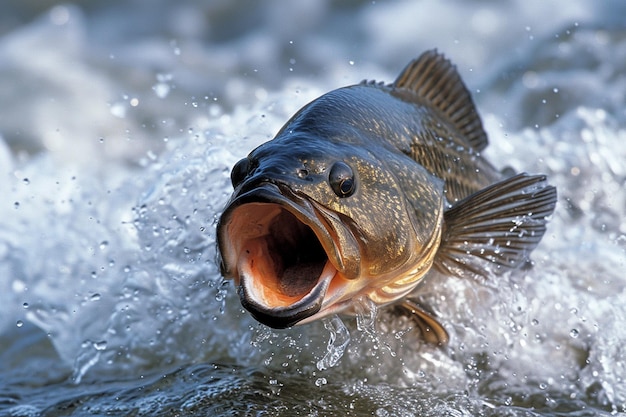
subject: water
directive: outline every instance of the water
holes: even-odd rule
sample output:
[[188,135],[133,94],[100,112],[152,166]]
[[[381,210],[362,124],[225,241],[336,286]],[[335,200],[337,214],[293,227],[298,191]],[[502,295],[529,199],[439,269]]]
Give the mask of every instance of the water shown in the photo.
[[[0,203],[0,414],[15,416],[124,415],[559,416],[615,415],[626,412],[625,364],[626,277],[625,107],[626,87],[626,7],[619,1],[542,2],[538,0],[498,3],[447,1],[399,2],[192,2],[84,2],[80,7],[54,2],[9,1],[0,14],[0,192],[4,197]],[[559,205],[542,243],[533,254],[534,267],[482,280],[433,279],[422,288],[421,297],[442,318],[452,338],[447,349],[424,345],[409,321],[386,308],[354,319],[334,320],[276,332],[259,325],[242,310],[231,285],[221,281],[215,262],[215,221],[230,192],[228,175],[231,165],[258,144],[269,139],[299,107],[327,90],[369,78],[391,81],[410,58],[436,46],[454,60],[475,97],[491,141],[487,155],[498,167],[546,173],[559,190]]]

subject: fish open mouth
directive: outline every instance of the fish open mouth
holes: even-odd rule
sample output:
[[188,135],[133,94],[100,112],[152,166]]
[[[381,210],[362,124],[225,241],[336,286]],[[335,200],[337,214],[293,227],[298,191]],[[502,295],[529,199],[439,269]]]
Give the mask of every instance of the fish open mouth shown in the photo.
[[273,185],[256,189],[235,199],[224,213],[218,227],[218,237],[225,275],[231,275],[237,284],[242,305],[259,321],[271,327],[278,328],[289,327],[319,311],[326,292],[337,270],[330,261],[323,243],[332,246],[332,240],[318,218],[311,212],[281,195]]

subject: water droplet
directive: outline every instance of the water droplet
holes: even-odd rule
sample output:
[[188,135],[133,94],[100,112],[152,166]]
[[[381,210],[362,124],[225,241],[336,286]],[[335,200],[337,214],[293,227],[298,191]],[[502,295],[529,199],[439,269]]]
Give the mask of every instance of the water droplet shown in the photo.
[[106,350],[107,346],[107,342],[105,341],[99,341],[97,342],[93,342],[93,346],[96,350],[101,351]]
[[331,332],[327,347],[327,351],[324,357],[317,362],[317,368],[321,371],[336,366],[343,355],[346,348],[350,340],[350,334],[347,328],[341,319],[335,314],[330,320],[326,319],[324,321],[324,327]]
[[170,91],[170,87],[168,84],[164,83],[158,83],[153,86],[152,85],[152,89],[159,98],[166,98],[168,95]]
[[30,308],[29,307],[29,304],[26,302],[23,303],[23,308],[26,309]]
[[111,114],[116,117],[120,118],[124,118],[126,115],[126,108],[123,102],[116,102],[111,105],[110,110]]
[[94,294],[90,297],[91,301],[99,301],[101,299],[101,295],[100,293],[96,293]]
[[318,387],[320,387],[327,384],[327,379],[322,377],[320,378],[319,378],[315,381],[315,385]]
[[23,322],[20,320],[19,319],[16,323],[17,327],[20,328],[23,326]]
[[575,329],[571,329],[569,335],[570,333],[570,337],[574,338],[578,338],[579,334],[579,332],[578,330],[574,328]]
[[383,408],[380,408],[375,411],[375,416],[378,417],[387,417],[391,415],[387,410]]
[[30,184],[30,180],[27,178],[23,178],[23,180],[22,180],[25,185],[29,185]]

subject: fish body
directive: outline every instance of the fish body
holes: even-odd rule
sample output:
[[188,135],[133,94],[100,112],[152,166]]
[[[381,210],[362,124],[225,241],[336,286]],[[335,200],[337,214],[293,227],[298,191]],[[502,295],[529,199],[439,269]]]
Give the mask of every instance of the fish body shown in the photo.
[[393,84],[365,82],[331,91],[306,105],[289,120],[273,139],[259,146],[234,166],[231,175],[234,192],[218,222],[217,238],[223,276],[234,279],[242,304],[258,321],[275,328],[288,327],[340,312],[351,313],[357,297],[366,297],[380,306],[398,302],[425,324],[423,330],[437,336],[432,341],[445,342],[446,332],[430,314],[406,298],[432,269],[458,276],[481,272],[480,258],[500,266],[515,267],[525,260],[545,232],[546,219],[554,210],[557,190],[546,184],[545,176],[521,174],[506,178],[480,154],[488,140],[467,88],[463,84],[454,66],[437,51],[428,51],[408,65]]

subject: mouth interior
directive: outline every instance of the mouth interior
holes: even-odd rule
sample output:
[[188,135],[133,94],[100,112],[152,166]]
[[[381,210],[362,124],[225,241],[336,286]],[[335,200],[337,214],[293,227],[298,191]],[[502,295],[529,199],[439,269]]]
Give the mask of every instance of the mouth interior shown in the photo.
[[252,203],[241,206],[235,214],[230,235],[238,239],[240,244],[238,267],[240,278],[250,280],[249,284],[255,291],[255,297],[269,308],[288,306],[310,293],[318,282],[328,260],[327,256],[319,240],[311,228],[298,219],[294,214],[277,204],[263,203]]

